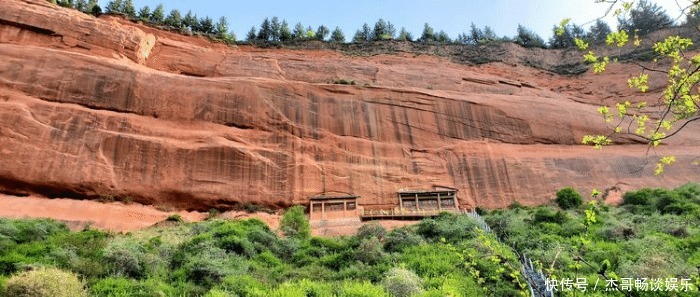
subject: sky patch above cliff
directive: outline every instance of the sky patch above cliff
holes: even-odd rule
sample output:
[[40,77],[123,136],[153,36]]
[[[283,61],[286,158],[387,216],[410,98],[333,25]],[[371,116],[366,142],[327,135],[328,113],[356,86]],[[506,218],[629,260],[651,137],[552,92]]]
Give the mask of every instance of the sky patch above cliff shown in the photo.
[[[239,39],[243,39],[252,26],[258,28],[264,18],[276,16],[287,20],[291,28],[298,22],[315,29],[322,24],[332,29],[338,26],[343,30],[348,41],[365,22],[372,26],[380,18],[392,22],[398,31],[403,26],[416,37],[419,37],[426,22],[437,31],[444,30],[452,38],[463,32],[468,32],[471,22],[481,28],[488,25],[500,36],[515,36],[517,25],[521,24],[533,30],[546,40],[552,35],[552,27],[564,18],[571,18],[574,23],[582,25],[587,29],[595,19],[604,15],[609,4],[597,4],[592,0],[541,0],[531,1],[509,0],[480,0],[472,1],[452,0],[444,1],[412,0],[358,1],[230,1],[204,0],[196,1],[174,0],[169,1],[149,0],[133,0],[137,10],[141,7],[147,5],[152,9],[162,2],[167,12],[172,9],[179,9],[184,15],[189,9],[200,17],[209,16],[216,21],[222,15],[227,17],[230,29],[234,31]],[[662,6],[672,18],[677,18],[681,13],[675,0],[654,1]],[[609,15],[605,20],[615,29],[616,23],[615,18]],[[100,0],[100,6],[105,7],[108,1]],[[685,0],[678,0],[682,5]]]

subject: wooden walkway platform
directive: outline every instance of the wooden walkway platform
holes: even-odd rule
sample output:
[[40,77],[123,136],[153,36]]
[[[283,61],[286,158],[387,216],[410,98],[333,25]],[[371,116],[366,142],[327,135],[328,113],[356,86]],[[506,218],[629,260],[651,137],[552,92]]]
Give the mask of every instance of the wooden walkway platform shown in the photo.
[[435,217],[444,212],[455,213],[467,213],[467,210],[457,209],[445,209],[437,210],[439,209],[427,210],[413,210],[405,209],[401,210],[397,209],[387,209],[385,210],[364,210],[360,216],[361,220],[378,220],[382,219],[397,220],[419,220],[428,217]]

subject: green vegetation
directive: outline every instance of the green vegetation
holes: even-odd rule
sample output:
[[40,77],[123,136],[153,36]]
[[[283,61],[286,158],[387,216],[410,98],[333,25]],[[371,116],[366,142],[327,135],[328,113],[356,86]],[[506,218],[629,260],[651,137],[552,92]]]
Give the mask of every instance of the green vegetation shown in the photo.
[[[286,212],[281,224],[282,237],[257,219],[229,221],[214,218],[203,222],[167,225],[127,234],[114,234],[91,230],[71,232],[62,224],[48,220],[18,220],[0,219],[0,289],[19,297],[19,290],[51,289],[57,284],[70,284],[70,296],[80,296],[83,289],[92,296],[385,296],[520,296],[524,278],[508,275],[519,270],[519,265],[513,253],[490,235],[480,231],[470,217],[445,214],[414,226],[399,228],[389,232],[377,224],[369,224],[361,228],[356,236],[333,238],[309,237],[309,227],[301,207],[293,207]],[[60,296],[48,291],[49,296]],[[499,270],[504,265],[511,268]]]
[[[622,99],[613,106],[601,106],[598,110],[606,123],[610,123],[612,127],[608,134],[585,135],[582,140],[583,144],[590,144],[597,148],[612,144],[614,139],[620,135],[645,143],[650,147],[656,147],[665,140],[679,133],[691,123],[700,119],[700,95],[697,88],[700,81],[700,57],[693,52],[693,36],[682,29],[676,32],[652,42],[653,53],[643,53],[639,58],[654,62],[640,67],[640,73],[629,78],[627,82],[630,88],[637,92],[644,93],[648,90],[650,81],[666,81],[662,91],[663,95],[660,101],[628,100]],[[609,8],[618,18],[618,31],[610,33],[605,37],[606,44],[611,47],[640,46],[647,34],[659,29],[673,25],[674,22],[661,7],[645,0],[635,2],[613,1]],[[588,49],[588,42],[580,37],[575,37],[574,42],[579,50],[588,52],[583,55],[584,62],[592,65],[594,74],[604,72],[608,64],[617,62],[618,58],[613,55],[598,56],[595,52]],[[696,23],[700,2],[696,1],[689,1],[684,4],[677,4],[686,14],[685,25],[689,25],[693,32],[697,33]],[[658,175],[664,172],[664,167],[677,161],[674,155],[659,157],[654,173]],[[565,19],[555,30],[557,36],[565,36],[569,20]],[[674,34],[689,34],[687,37]]]
[[38,268],[38,269],[25,272],[13,276],[7,280],[2,291],[4,296],[25,297],[74,297],[87,296],[84,285],[75,274],[57,269],[53,268]]
[[672,190],[656,189],[645,189],[626,193],[621,207],[612,207],[594,202],[564,210],[559,210],[551,206],[523,207],[491,211],[484,215],[486,221],[503,240],[531,258],[552,278],[565,279],[585,278],[591,286],[598,280],[601,285],[612,279],[620,284],[623,278],[645,278],[652,279],[673,277],[687,279],[693,287],[693,292],[673,292],[649,293],[635,292],[631,295],[626,295],[621,292],[599,292],[612,296],[696,296],[700,278],[699,274],[700,258],[700,184],[688,184]]
[[[426,22],[420,36],[414,40],[413,34],[402,27],[398,32],[394,24],[380,17],[372,26],[366,23],[356,31],[351,40],[354,43],[363,43],[392,40],[424,43],[445,44],[480,45],[495,42],[513,42],[524,47],[555,48],[573,48],[576,44],[575,40],[579,39],[588,43],[601,43],[606,41],[607,36],[611,31],[609,25],[598,19],[587,31],[579,25],[566,23],[554,27],[553,34],[548,43],[541,37],[522,25],[518,25],[517,34],[513,37],[499,36],[488,26],[481,28],[472,23],[468,33],[462,33],[453,39],[443,30],[436,30]],[[216,23],[209,16],[199,17],[190,11],[184,16],[176,8],[167,13],[162,3],[152,9],[147,6],[137,9],[131,0],[111,0],[105,6],[106,13],[123,15],[129,19],[187,34],[198,34],[207,36],[212,39],[231,44],[236,42],[236,35],[229,31],[226,17],[220,17]],[[346,36],[338,26],[331,32],[328,26],[320,24],[315,31],[312,26],[306,26],[299,22],[291,29],[287,21],[275,16],[271,18],[264,18],[259,27],[253,26],[246,35],[245,41],[252,44],[281,44],[314,41],[337,43],[346,43]],[[629,13],[618,16],[618,26],[631,34],[644,34],[673,24],[673,20],[657,5],[642,0],[634,7],[629,7]],[[74,8],[88,14],[99,15],[103,12],[96,0],[49,0],[63,7]],[[690,11],[685,24],[694,24],[700,14],[695,9]]]
[[567,187],[560,190],[556,193],[556,202],[560,208],[565,209],[570,209],[579,207],[583,204],[583,200],[581,195],[574,189],[570,187]]
[[[520,204],[505,210],[481,211],[495,234],[482,231],[478,222],[468,216],[445,213],[417,224],[388,231],[378,224],[368,224],[360,228],[355,236],[332,238],[312,237],[302,206],[289,208],[283,216],[279,233],[256,219],[230,221],[213,218],[202,222],[171,224],[127,234],[113,234],[89,229],[71,233],[63,224],[48,220],[20,220],[0,219],[0,292],[10,296],[45,296],[35,292],[48,292],[46,296],[61,296],[53,291],[58,282],[72,297],[87,293],[93,296],[520,296],[529,294],[515,251],[526,254],[552,278],[557,280],[585,278],[590,284],[628,278],[685,278],[695,291],[652,294],[648,296],[693,296],[700,284],[700,184],[688,184],[673,190],[646,189],[625,193],[621,207],[612,207],[593,201],[581,206],[576,190],[563,188],[558,196],[566,198],[565,209],[553,206],[525,207]],[[598,291],[599,296],[620,296],[624,294]],[[636,292],[630,296],[647,296]]]

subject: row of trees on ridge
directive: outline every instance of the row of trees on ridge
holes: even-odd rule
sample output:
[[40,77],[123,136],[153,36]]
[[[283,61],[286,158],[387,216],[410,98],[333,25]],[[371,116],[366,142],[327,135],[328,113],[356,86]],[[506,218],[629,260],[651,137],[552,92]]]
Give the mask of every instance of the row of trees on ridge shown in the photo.
[[[481,28],[472,23],[468,32],[460,33],[454,40],[443,30],[436,30],[426,23],[420,36],[416,37],[403,26],[398,31],[393,23],[380,18],[372,27],[366,23],[356,31],[350,41],[356,43],[391,40],[412,42],[478,45],[493,42],[513,42],[525,47],[554,48],[569,48],[575,46],[575,39],[582,39],[590,43],[602,43],[612,30],[608,24],[601,20],[596,20],[587,31],[581,26],[570,23],[562,27],[554,26],[552,35],[547,42],[536,33],[522,25],[518,25],[517,32],[513,37],[499,36],[488,26]],[[148,5],[137,10],[132,0],[110,0],[103,11],[112,14],[122,14],[132,20],[160,26],[165,26],[187,33],[202,34],[229,43],[234,43],[237,39],[235,33],[230,31],[228,21],[224,15],[215,22],[210,16],[200,17],[190,11],[183,15],[178,9],[173,9],[167,14],[162,3],[152,9]],[[269,42],[280,43],[315,40],[342,43],[346,42],[346,34],[337,26],[331,31],[329,27],[321,25],[315,29],[311,26],[305,26],[300,22],[291,27],[288,21],[275,17],[265,18],[257,29],[254,25],[247,34],[245,40],[251,43]],[[618,29],[642,35],[673,24],[673,21],[659,5],[642,0],[627,14],[618,18]],[[87,13],[97,15],[103,13],[96,0],[50,0],[52,2],[65,7],[71,7]],[[695,11],[688,15],[686,23],[700,21],[700,12]]]

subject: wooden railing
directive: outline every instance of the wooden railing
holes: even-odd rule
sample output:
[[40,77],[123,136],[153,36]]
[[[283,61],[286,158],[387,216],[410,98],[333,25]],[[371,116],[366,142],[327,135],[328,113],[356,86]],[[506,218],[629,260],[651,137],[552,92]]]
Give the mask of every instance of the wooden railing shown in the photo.
[[385,209],[381,210],[364,210],[362,214],[362,218],[371,218],[394,217],[419,217],[436,216],[443,212],[459,213],[463,213],[467,211],[456,209],[431,209],[427,210],[403,209]]

